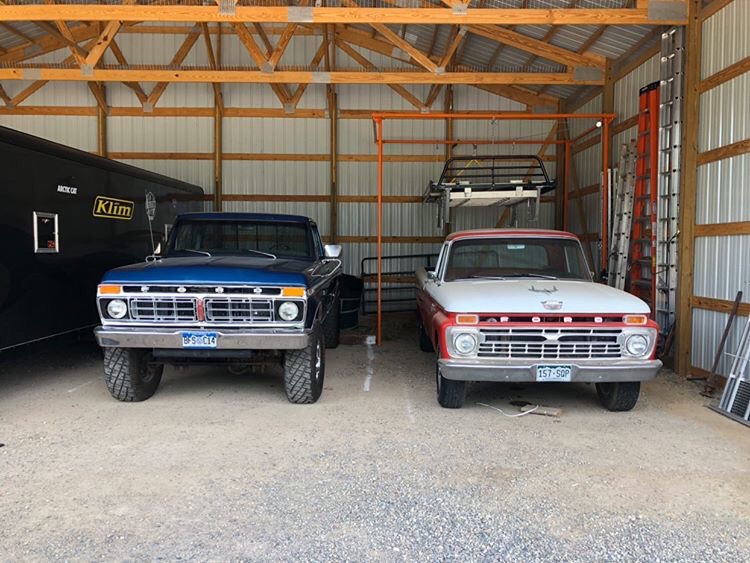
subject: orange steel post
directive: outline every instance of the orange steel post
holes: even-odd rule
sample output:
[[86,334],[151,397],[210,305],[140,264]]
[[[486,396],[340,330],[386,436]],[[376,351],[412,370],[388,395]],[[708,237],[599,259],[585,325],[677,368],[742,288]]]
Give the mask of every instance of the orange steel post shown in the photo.
[[600,269],[603,269],[607,263],[608,251],[608,195],[609,149],[609,130],[610,120],[605,118],[602,123],[603,169],[602,194],[602,237],[601,260]]
[[378,181],[377,204],[377,319],[376,344],[380,347],[382,340],[382,249],[383,195],[383,124],[382,119],[377,119],[376,124],[378,147]]
[[565,141],[565,160],[563,190],[563,228],[566,232],[568,229],[568,224],[569,184],[571,176],[571,163],[572,143],[569,141]]

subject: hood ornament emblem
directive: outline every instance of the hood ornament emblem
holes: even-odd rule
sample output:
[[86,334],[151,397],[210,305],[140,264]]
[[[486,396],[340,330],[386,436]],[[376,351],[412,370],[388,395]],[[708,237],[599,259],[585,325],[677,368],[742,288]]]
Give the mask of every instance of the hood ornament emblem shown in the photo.
[[558,310],[562,308],[563,304],[563,302],[558,300],[545,300],[547,301],[542,301],[541,303],[545,309],[552,310]]
[[222,287],[216,287],[215,290],[216,293],[224,293],[224,288]]
[[551,288],[542,288],[538,289],[532,284],[529,289],[529,291],[533,292],[550,294],[558,291],[557,287],[553,285],[553,287]]
[[184,293],[188,290],[185,287],[181,286],[177,288],[177,292],[180,293]]
[[261,294],[263,290],[259,287],[255,287],[253,290],[253,293],[256,294]]

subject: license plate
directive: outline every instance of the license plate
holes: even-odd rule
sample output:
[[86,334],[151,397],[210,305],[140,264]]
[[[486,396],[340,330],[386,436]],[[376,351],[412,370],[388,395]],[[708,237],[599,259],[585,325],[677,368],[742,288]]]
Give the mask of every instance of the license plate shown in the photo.
[[216,332],[182,332],[182,348],[188,348],[207,349],[216,348],[218,337]]
[[572,377],[572,367],[569,365],[542,365],[537,366],[536,375],[536,382],[570,382]]

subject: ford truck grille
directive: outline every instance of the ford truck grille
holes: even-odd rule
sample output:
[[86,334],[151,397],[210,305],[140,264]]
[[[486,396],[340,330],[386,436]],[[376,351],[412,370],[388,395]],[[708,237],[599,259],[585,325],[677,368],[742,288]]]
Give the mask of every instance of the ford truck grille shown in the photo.
[[206,320],[210,322],[272,322],[274,317],[274,312],[273,301],[264,299],[234,298],[216,298],[212,297],[205,299],[205,310]]
[[164,322],[190,322],[197,320],[197,313],[196,300],[192,298],[170,297],[138,297],[129,300],[129,307],[131,318],[137,321]]
[[478,356],[483,357],[510,359],[542,359],[546,360],[569,359],[593,359],[620,358],[622,353],[619,337],[621,330],[616,329],[570,328],[480,328],[484,338],[479,347]]

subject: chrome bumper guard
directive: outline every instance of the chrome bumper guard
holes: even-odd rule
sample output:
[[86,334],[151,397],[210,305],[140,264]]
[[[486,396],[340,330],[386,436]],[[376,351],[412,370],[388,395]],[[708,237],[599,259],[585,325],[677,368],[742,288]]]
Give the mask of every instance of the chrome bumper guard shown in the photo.
[[255,330],[229,329],[206,329],[194,328],[176,329],[172,328],[164,329],[137,327],[106,327],[98,326],[94,331],[97,342],[102,347],[140,348],[163,349],[182,349],[182,332],[189,331],[203,331],[208,330],[217,334],[217,350],[277,350],[300,349],[307,347],[310,342],[311,336],[309,331],[275,329]]
[[438,363],[443,377],[451,380],[497,382],[535,382],[537,365],[568,365],[572,366],[571,382],[630,382],[651,380],[656,376],[662,365],[661,360],[589,360],[545,362],[523,362],[516,360],[454,359],[440,359]]

